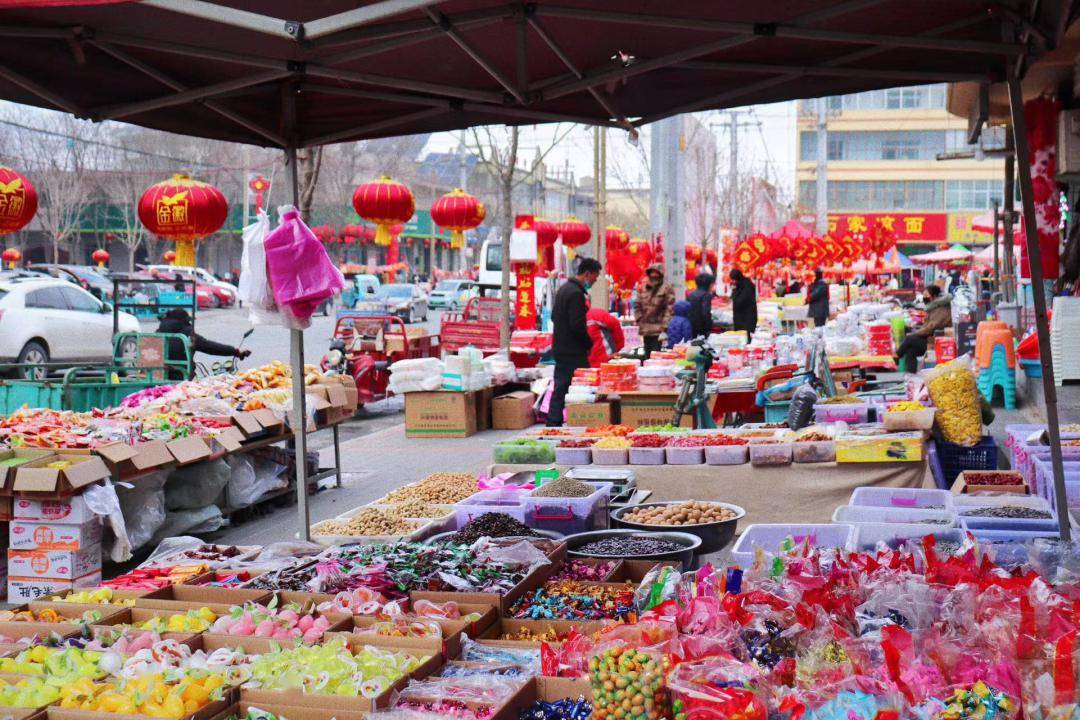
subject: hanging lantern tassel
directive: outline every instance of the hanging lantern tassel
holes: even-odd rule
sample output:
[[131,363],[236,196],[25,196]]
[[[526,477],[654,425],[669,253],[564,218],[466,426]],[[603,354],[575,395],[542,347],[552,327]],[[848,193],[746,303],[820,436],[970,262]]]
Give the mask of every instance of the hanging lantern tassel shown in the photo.
[[465,231],[478,227],[486,217],[486,207],[478,199],[459,188],[455,189],[437,199],[431,207],[431,216],[433,220],[440,228],[450,230],[451,234],[450,248],[455,249],[465,248]]

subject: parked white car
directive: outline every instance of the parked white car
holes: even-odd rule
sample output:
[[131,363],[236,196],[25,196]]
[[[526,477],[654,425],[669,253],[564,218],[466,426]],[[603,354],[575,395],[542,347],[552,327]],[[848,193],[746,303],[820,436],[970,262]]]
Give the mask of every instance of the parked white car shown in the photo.
[[479,285],[474,281],[462,279],[447,279],[438,282],[429,295],[429,307],[434,308],[441,308],[453,310],[462,310],[469,300],[479,295]]
[[[111,308],[83,289],[65,280],[16,278],[0,281],[0,362],[35,363],[82,361],[101,362],[111,360],[113,353],[113,320]],[[119,332],[140,332],[139,323],[133,315],[120,312],[118,326]],[[41,380],[46,374],[45,367],[23,370],[20,376]]]

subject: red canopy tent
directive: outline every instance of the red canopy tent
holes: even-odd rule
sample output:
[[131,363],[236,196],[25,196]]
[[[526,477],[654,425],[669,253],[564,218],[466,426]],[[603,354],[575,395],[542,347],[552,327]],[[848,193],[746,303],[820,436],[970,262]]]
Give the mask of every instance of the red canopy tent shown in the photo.
[[[0,0],[0,98],[96,120],[117,120],[182,134],[279,147],[286,151],[294,199],[298,197],[296,148],[360,139],[458,129],[476,125],[567,121],[622,128],[634,134],[640,126],[682,113],[931,82],[1008,81],[1018,165],[1030,166],[1019,81],[1031,58],[1053,47],[1074,15],[1076,0],[1014,0],[992,10],[978,3],[917,0],[791,0],[753,3],[593,0],[253,0]],[[304,418],[302,335],[292,332],[293,414]],[[1032,182],[1028,172],[1019,172],[1030,255],[1038,255]],[[1051,442],[1059,442],[1051,362],[1043,357]],[[297,463],[302,537],[308,532],[304,463]],[[1067,507],[1059,448],[1053,454],[1059,508]],[[1041,344],[1049,348],[1044,297],[1036,293]],[[296,453],[302,458],[306,449],[304,432],[296,432]],[[1032,267],[1032,283],[1041,284],[1042,269]]]

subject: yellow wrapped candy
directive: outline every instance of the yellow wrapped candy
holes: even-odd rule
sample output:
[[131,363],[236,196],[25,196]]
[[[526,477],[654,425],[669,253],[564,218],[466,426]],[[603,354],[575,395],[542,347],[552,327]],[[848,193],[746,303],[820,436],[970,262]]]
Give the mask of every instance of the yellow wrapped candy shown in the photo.
[[969,447],[977,444],[982,439],[982,422],[979,395],[975,377],[966,358],[961,358],[935,367],[926,373],[927,386],[931,397],[938,409],[936,420],[943,438],[948,442]]

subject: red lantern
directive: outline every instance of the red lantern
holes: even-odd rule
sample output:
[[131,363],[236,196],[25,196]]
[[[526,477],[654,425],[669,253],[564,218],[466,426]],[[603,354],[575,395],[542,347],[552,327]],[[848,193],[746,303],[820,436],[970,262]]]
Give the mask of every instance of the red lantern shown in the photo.
[[415,210],[415,200],[412,193],[404,184],[397,182],[386,176],[382,176],[377,180],[360,185],[355,189],[352,200],[354,209],[360,217],[374,223],[376,227],[374,239],[377,245],[388,246],[391,240],[389,226],[400,223],[406,223],[413,217]]
[[463,248],[465,244],[464,232],[478,227],[486,217],[486,206],[476,198],[459,188],[456,188],[449,193],[445,194],[436,200],[431,207],[431,218],[440,228],[450,230],[452,234],[451,247],[456,249]]
[[219,230],[227,218],[228,204],[223,194],[214,186],[191,178],[189,174],[177,173],[171,179],[154,184],[144,192],[139,202],[138,213],[141,223],[154,234],[174,240],[176,244],[176,261],[180,266],[195,267],[195,241]]
[[402,233],[404,229],[404,225],[400,223],[389,226],[388,230],[392,238],[396,238]]
[[626,248],[630,240],[629,233],[621,228],[611,225],[606,227],[605,236],[606,247],[608,252],[613,252]]
[[35,189],[26,177],[14,170],[0,165],[0,234],[6,234],[15,232],[23,228],[35,215],[38,204],[38,197]]
[[588,243],[591,238],[591,231],[588,225],[575,217],[571,215],[568,219],[559,224],[559,231],[562,237],[563,246],[570,248],[575,248]]
[[177,256],[175,252],[170,250],[171,251],[166,251],[163,255],[163,260],[170,265],[174,264]]
[[97,249],[92,253],[91,258],[99,267],[104,267],[110,261],[110,255],[105,249]]
[[8,264],[9,269],[14,269],[15,265],[22,259],[22,252],[15,248],[9,248],[4,250],[0,257],[3,261]]

